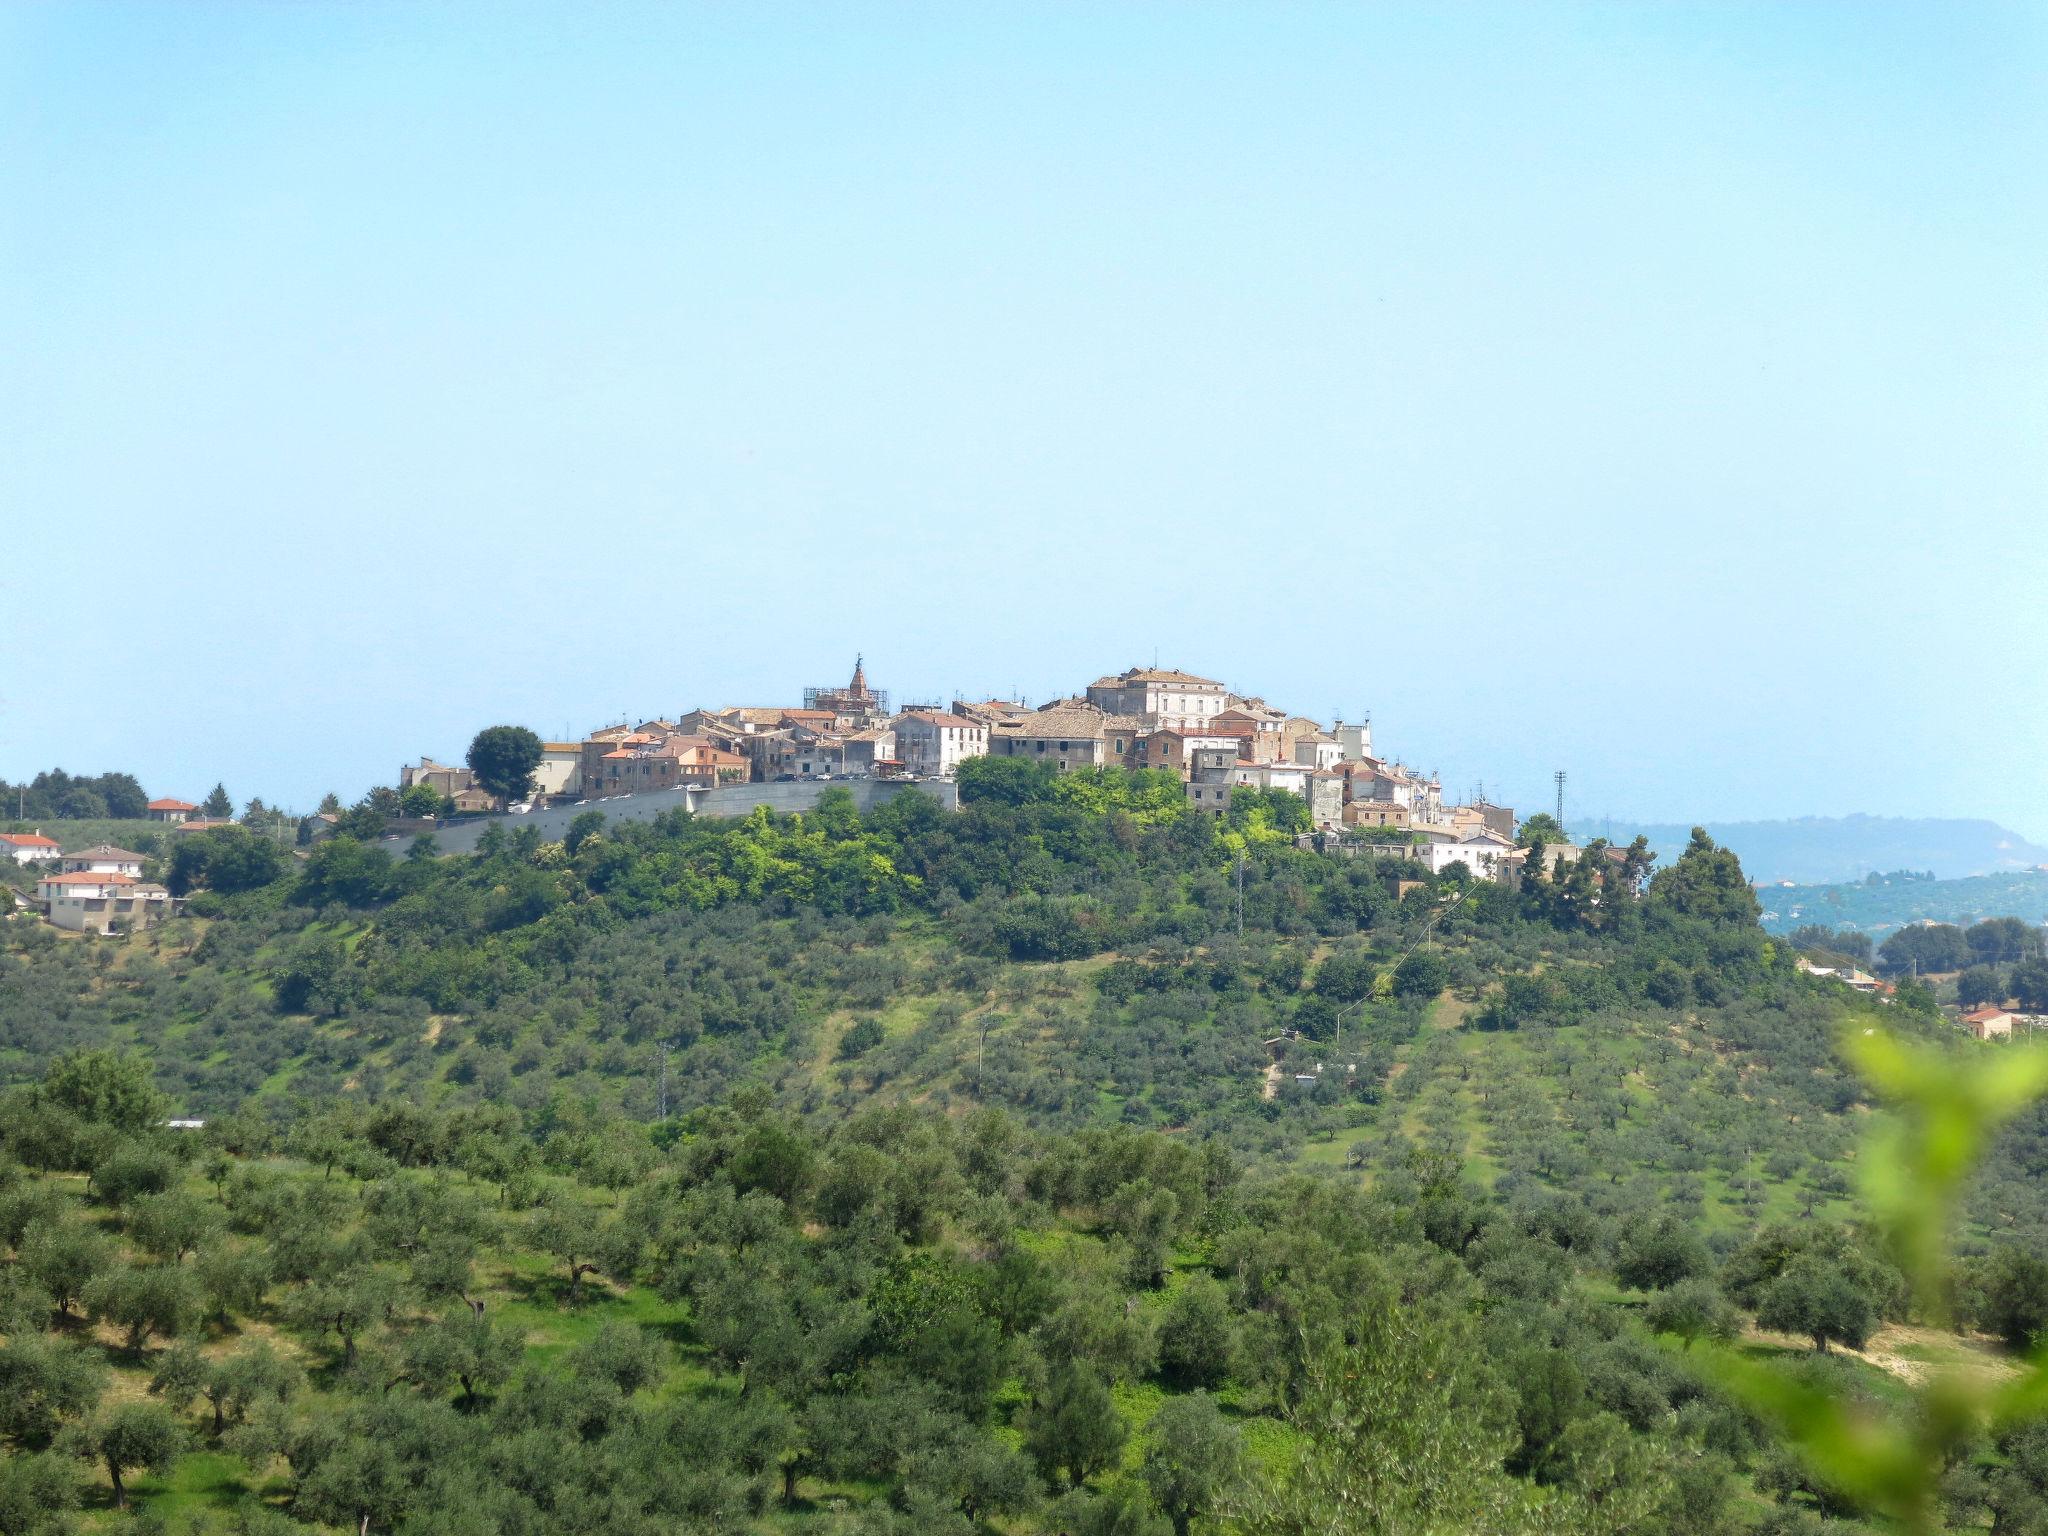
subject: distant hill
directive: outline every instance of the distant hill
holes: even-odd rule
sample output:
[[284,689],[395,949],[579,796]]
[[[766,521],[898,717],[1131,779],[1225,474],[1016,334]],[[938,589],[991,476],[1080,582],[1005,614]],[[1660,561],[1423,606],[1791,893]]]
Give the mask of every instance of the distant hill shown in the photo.
[[1888,879],[1874,885],[1867,882],[1800,885],[1767,885],[1757,893],[1763,908],[1763,927],[1781,934],[1807,924],[1858,929],[1880,939],[1894,929],[1923,919],[1966,926],[1989,917],[2014,916],[2034,924],[2048,922],[2048,872],[2030,871],[1933,881]]
[[[2048,849],[1986,819],[1876,817],[1860,814],[1843,817],[1813,817],[1770,821],[1705,823],[1710,836],[1736,852],[1753,881],[1822,884],[1859,881],[1870,873],[1903,870],[1930,872],[1939,880],[2024,871],[2048,864]],[[1624,842],[1643,834],[1666,864],[1684,850],[1691,824],[1633,824],[1580,821],[1572,828],[1577,840],[1603,835]]]

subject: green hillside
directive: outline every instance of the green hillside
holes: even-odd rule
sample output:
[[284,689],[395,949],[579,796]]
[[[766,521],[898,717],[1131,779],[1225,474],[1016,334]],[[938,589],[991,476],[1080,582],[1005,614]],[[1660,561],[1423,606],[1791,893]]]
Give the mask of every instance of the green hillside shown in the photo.
[[[1953,1266],[1934,1287],[1880,1239],[1858,1194],[1870,1129],[1893,1123],[1838,1047],[1880,1026],[1959,1063],[2006,1058],[1955,1036],[1917,986],[1883,1009],[1801,975],[1765,932],[1739,863],[1705,841],[1650,879],[1602,860],[1520,892],[1294,846],[1299,802],[1245,792],[1221,821],[1191,816],[1173,778],[985,764],[964,775],[961,813],[907,796],[864,818],[831,798],[806,818],[578,825],[562,845],[504,836],[473,857],[396,859],[340,837],[293,864],[235,831],[190,838],[163,874],[189,891],[187,916],[139,936],[85,939],[18,917],[0,927],[0,1244],[0,1377],[8,1382],[0,1530],[118,1526],[108,1447],[144,1520],[192,1530],[1100,1532],[1325,1530],[1336,1505],[1382,1510],[1357,1530],[1794,1532],[1857,1521],[1859,1498],[1794,1462],[1768,1419],[1693,1363],[1724,1350],[1904,1427],[1930,1368],[1998,1383],[2048,1314],[2048,1115],[2022,1113],[1970,1188]],[[1976,1420],[1945,1452],[1944,1520],[2023,1531],[2048,1492],[2048,1454]],[[158,1128],[168,1110],[209,1120],[202,1133]]]

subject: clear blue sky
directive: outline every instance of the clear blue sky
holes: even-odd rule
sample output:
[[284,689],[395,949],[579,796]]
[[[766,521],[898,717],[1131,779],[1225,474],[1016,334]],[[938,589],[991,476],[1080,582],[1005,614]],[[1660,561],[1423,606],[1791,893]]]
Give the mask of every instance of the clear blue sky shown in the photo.
[[478,726],[507,719],[554,733],[709,702],[775,702],[845,674],[857,649],[898,697],[1015,690],[1040,700],[1154,655],[1314,715],[1371,711],[1385,748],[1534,808],[1565,766],[1579,812],[1676,819],[1847,812],[1987,815],[2048,836],[2048,12],[2038,4],[1514,5],[190,5],[0,7],[0,774],[131,768],[154,793],[352,797],[422,751],[455,758]]

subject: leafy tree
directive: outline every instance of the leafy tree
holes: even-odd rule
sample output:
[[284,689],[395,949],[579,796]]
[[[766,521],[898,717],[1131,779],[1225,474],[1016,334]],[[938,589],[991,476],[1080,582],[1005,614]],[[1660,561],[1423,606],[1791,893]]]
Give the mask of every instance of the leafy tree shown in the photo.
[[479,785],[491,794],[506,802],[522,800],[530,794],[534,773],[542,759],[543,745],[538,735],[523,727],[502,725],[485,728],[477,734],[470,745],[466,760]]
[[2010,1243],[1996,1249],[1975,1279],[1975,1311],[1980,1325],[2004,1340],[2015,1349],[2029,1349],[2048,1326],[2048,1260]]
[[1963,930],[1951,924],[1916,925],[1898,929],[1886,938],[1878,948],[1878,968],[1887,972],[1945,973],[1960,970],[1971,962],[1972,952]]
[[626,1397],[660,1382],[669,1362],[668,1350],[659,1336],[632,1325],[608,1322],[569,1352],[567,1359],[568,1370],[581,1377],[607,1382]]
[[1141,1472],[1143,1481],[1173,1525],[1175,1536],[1188,1536],[1194,1518],[1208,1514],[1232,1491],[1243,1472],[1243,1439],[1205,1392],[1169,1398],[1152,1420]]
[[1875,1300],[1849,1268],[1816,1256],[1802,1255],[1786,1267],[1765,1289],[1756,1310],[1760,1326],[1810,1337],[1817,1352],[1825,1352],[1832,1341],[1858,1349],[1868,1338],[1878,1322]]
[[1868,934],[1852,929],[1834,929],[1824,925],[1808,924],[1795,928],[1789,937],[1793,948],[1868,963],[1873,957],[1873,943]]
[[153,1257],[179,1263],[221,1236],[225,1225],[218,1207],[198,1196],[178,1191],[168,1191],[136,1200],[129,1215],[129,1232],[136,1244]]
[[877,1019],[865,1018],[854,1023],[841,1038],[837,1051],[839,1059],[853,1059],[880,1045],[886,1037],[883,1027]]
[[1394,968],[1393,985],[1396,994],[1403,997],[1430,999],[1439,995],[1450,982],[1451,974],[1448,964],[1432,950],[1422,949],[1409,954]]
[[67,1339],[30,1332],[9,1339],[0,1350],[0,1432],[23,1445],[47,1444],[64,1420],[80,1417],[98,1401],[107,1372],[98,1358]]
[[1236,1340],[1229,1302],[1222,1286],[1208,1275],[1197,1275],[1172,1291],[1162,1312],[1158,1332],[1158,1354],[1161,1376],[1171,1385],[1179,1389],[1220,1387],[1229,1378],[1235,1361]]
[[117,1403],[92,1425],[81,1441],[81,1452],[107,1469],[117,1509],[126,1506],[124,1474],[133,1471],[164,1472],[184,1447],[186,1435],[170,1412],[160,1404],[140,1401]]
[[394,893],[394,865],[388,852],[339,833],[315,846],[302,867],[293,899],[303,905],[323,906],[331,902],[354,908],[370,907]]
[[1761,1325],[1811,1337],[1820,1352],[1832,1341],[1860,1347],[1885,1311],[1897,1306],[1905,1287],[1898,1273],[1867,1250],[1845,1229],[1823,1223],[1781,1224],[1766,1227],[1728,1258],[1720,1279],[1732,1298],[1755,1312]]
[[1547,1472],[1552,1448],[1563,1431],[1587,1410],[1586,1380],[1578,1363],[1560,1349],[1537,1347],[1524,1350],[1511,1360],[1507,1375],[1515,1394],[1515,1419],[1520,1441],[1505,1463],[1514,1473],[1543,1477]]
[[1667,1212],[1636,1219],[1622,1238],[1616,1260],[1616,1278],[1623,1287],[1636,1290],[1661,1290],[1707,1272],[1711,1263],[1704,1244],[1697,1234],[1677,1216]]
[[1239,1523],[1248,1536],[1379,1536],[1383,1533],[1513,1530],[1512,1513],[1525,1503],[1520,1484],[1500,1468],[1515,1439],[1509,1403],[1489,1375],[1467,1332],[1449,1319],[1425,1318],[1390,1301],[1372,1303],[1354,1326],[1356,1342],[1317,1339],[1304,1364],[1302,1386],[1287,1415],[1299,1435],[1291,1463],[1280,1476],[1248,1493]]
[[1127,1437],[1127,1429],[1102,1378],[1089,1366],[1070,1360],[1055,1365],[1022,1412],[1019,1425],[1025,1449],[1050,1483],[1063,1472],[1070,1487],[1079,1489],[1088,1478],[1115,1464]]
[[913,1459],[905,1480],[908,1491],[927,1490],[976,1524],[995,1516],[1028,1514],[1042,1498],[1038,1477],[1029,1459],[985,1434],[964,1432],[941,1439]]
[[128,1350],[139,1353],[151,1337],[175,1338],[189,1331],[200,1317],[202,1303],[198,1287],[189,1272],[180,1266],[154,1265],[137,1267],[116,1266],[95,1277],[86,1287],[82,1301],[93,1319],[123,1328]]
[[627,1234],[618,1227],[602,1220],[593,1206],[569,1196],[559,1196],[545,1203],[533,1216],[529,1231],[534,1242],[565,1265],[569,1282],[569,1299],[572,1304],[581,1300],[584,1276],[603,1274],[620,1261]]
[[987,755],[962,761],[955,770],[955,780],[962,805],[989,804],[1016,807],[1050,800],[1056,774],[1043,763],[1019,757]]
[[45,1072],[40,1091],[44,1098],[89,1122],[131,1132],[144,1130],[158,1123],[167,1111],[167,1099],[153,1087],[151,1064],[140,1055],[114,1049],[77,1049],[58,1056]]
[[2021,1007],[2031,1012],[2048,1012],[2048,961],[2033,960],[2014,966],[2009,984],[2012,995]]
[[291,1311],[299,1325],[320,1334],[332,1333],[342,1346],[342,1366],[354,1365],[360,1338],[394,1307],[399,1293],[395,1277],[371,1265],[344,1261],[337,1269],[301,1289],[291,1300]]
[[604,812],[594,809],[579,812],[571,821],[565,835],[565,849],[572,858],[593,838],[601,836],[606,820]]
[[1097,1493],[1075,1489],[1058,1501],[1050,1513],[1056,1529],[1072,1536],[1168,1536],[1170,1526],[1153,1507],[1143,1484],[1120,1480]]
[[432,1392],[444,1391],[450,1382],[460,1387],[463,1399],[472,1402],[484,1391],[499,1387],[509,1380],[521,1360],[524,1344],[520,1334],[464,1307],[449,1311],[439,1320],[412,1333],[405,1342],[404,1357],[409,1377]]
[[202,886],[218,892],[231,893],[258,889],[278,879],[287,870],[288,856],[272,839],[239,826],[213,828],[196,836],[183,836],[175,842],[165,883],[175,896]]
[[404,818],[429,819],[439,815],[443,806],[443,796],[430,785],[425,783],[417,783],[401,793],[399,800],[399,812]]
[[74,1464],[55,1454],[19,1454],[0,1458],[0,1530],[11,1536],[66,1536],[72,1528],[68,1513],[79,1505],[79,1486]]
[[176,1170],[170,1157],[160,1146],[139,1140],[123,1140],[115,1143],[93,1164],[89,1183],[91,1192],[109,1206],[122,1207],[142,1197],[164,1192],[174,1180]]
[[99,1232],[81,1223],[67,1220],[50,1220],[36,1223],[23,1236],[18,1253],[21,1268],[47,1296],[60,1315],[68,1316],[74,1304],[81,1301],[92,1282],[115,1264],[113,1245]]
[[1762,911],[1734,852],[1716,845],[1703,828],[1694,827],[1686,850],[1673,865],[1657,873],[1650,881],[1648,897],[1654,908],[1718,926],[1754,927]]
[[202,804],[202,809],[208,818],[225,820],[233,816],[233,805],[232,800],[222,783],[217,782]]
[[2043,937],[2040,929],[2015,917],[2005,916],[1983,920],[1966,929],[1964,936],[1972,955],[1979,964],[1990,966],[2005,965],[2043,958]]
[[1699,1338],[1719,1342],[1733,1338],[1738,1330],[1738,1317],[1734,1309],[1714,1282],[1701,1275],[1681,1280],[1652,1296],[1645,1313],[1645,1321],[1653,1331],[1672,1334],[1680,1338],[1688,1350]]
[[1973,1008],[1985,1003],[2000,1003],[2007,994],[2005,978],[1995,965],[1978,963],[1963,970],[1957,981],[1957,1001],[1964,1008]]

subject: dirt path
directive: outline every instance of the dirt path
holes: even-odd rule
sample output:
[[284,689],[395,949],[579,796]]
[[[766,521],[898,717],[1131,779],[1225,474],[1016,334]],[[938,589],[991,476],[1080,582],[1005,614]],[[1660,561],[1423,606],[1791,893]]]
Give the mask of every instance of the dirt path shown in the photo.
[[1270,1101],[1277,1098],[1283,1079],[1282,1066],[1276,1062],[1268,1065],[1265,1070],[1261,1093],[1261,1099]]

